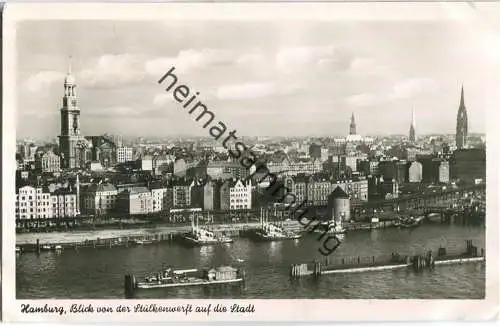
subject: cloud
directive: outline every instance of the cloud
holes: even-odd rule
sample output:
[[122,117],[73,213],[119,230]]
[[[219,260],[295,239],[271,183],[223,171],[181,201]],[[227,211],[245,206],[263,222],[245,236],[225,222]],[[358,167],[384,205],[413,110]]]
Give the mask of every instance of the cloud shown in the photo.
[[346,100],[347,103],[352,106],[361,107],[365,107],[375,105],[378,101],[378,99],[374,94],[370,93],[360,93],[362,94],[358,94],[348,97]]
[[146,75],[143,68],[143,58],[135,55],[127,54],[112,55],[108,54],[99,57],[96,64],[93,68],[85,69],[75,75],[77,76],[77,84],[80,80],[82,85],[95,88],[108,88],[120,86],[134,85],[144,81]]
[[157,94],[153,99],[153,105],[157,107],[163,107],[168,104],[171,103],[175,103],[179,104],[176,101],[175,102],[171,93],[163,93],[161,94]]
[[158,115],[162,111],[150,107],[140,108],[128,106],[114,106],[110,107],[106,107],[92,110],[93,111],[87,111],[85,114],[89,116],[102,118],[100,117],[118,118],[150,118]]
[[54,71],[41,71],[27,78],[25,82],[25,88],[29,91],[33,93],[46,93],[49,89],[54,83],[58,82],[63,86],[64,78],[64,74],[60,72]]
[[303,89],[303,85],[297,82],[284,82],[280,83],[274,82],[256,82],[254,83],[245,83],[241,84],[225,85],[218,87],[215,93],[216,98],[221,100],[252,99],[261,98],[276,95],[276,96],[293,94]]
[[237,58],[236,63],[241,66],[248,67],[261,66],[269,64],[264,55],[261,51],[255,51],[250,53],[244,54],[242,55]]
[[390,99],[405,99],[414,97],[424,93],[435,92],[439,89],[439,84],[432,79],[428,78],[413,78],[400,82],[396,84],[392,87],[392,92],[389,96]]
[[330,44],[329,46],[309,46],[284,48],[277,52],[275,61],[277,69],[285,73],[291,73],[300,71],[305,68],[334,68],[343,65],[347,58],[346,54],[341,52],[340,50]]
[[390,71],[389,67],[380,64],[373,58],[356,58],[351,61],[349,68],[350,72],[359,73],[369,75],[367,74],[374,75],[387,75]]
[[265,97],[273,95],[277,92],[277,87],[275,83],[248,83],[242,84],[220,86],[217,90],[216,95],[218,99],[228,100],[239,99],[248,99]]
[[177,70],[184,73],[202,69],[212,66],[233,64],[235,61],[235,56],[231,51],[225,50],[206,49],[199,51],[191,49],[180,51],[176,57],[172,57],[158,58],[147,61],[144,66],[145,69],[148,74],[156,76],[160,76],[164,72],[168,71],[173,66],[175,66]]

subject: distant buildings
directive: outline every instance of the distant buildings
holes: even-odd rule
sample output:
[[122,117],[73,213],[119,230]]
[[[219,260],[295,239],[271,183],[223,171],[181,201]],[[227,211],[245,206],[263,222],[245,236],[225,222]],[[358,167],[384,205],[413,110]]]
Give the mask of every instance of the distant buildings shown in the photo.
[[35,156],[35,168],[39,171],[43,173],[50,173],[59,172],[61,169],[61,162],[60,157],[53,152],[49,150],[50,151],[42,152]]
[[473,183],[475,179],[485,179],[486,175],[486,151],[483,149],[464,149],[460,150],[456,150],[453,154],[450,159],[450,170],[451,178],[460,180],[467,183]]
[[118,147],[116,151],[117,157],[116,161],[118,162],[116,163],[121,163],[128,162],[133,160],[133,149],[130,147]]

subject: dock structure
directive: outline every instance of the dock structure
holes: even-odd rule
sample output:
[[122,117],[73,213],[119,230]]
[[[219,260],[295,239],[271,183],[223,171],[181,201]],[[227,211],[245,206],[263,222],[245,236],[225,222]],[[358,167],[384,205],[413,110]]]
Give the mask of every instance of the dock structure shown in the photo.
[[437,265],[485,262],[485,253],[484,248],[478,251],[478,247],[474,246],[471,240],[466,240],[466,251],[460,254],[450,255],[446,253],[446,249],[442,247],[439,248],[435,257],[432,250],[423,255],[403,256],[396,253],[391,254],[390,259],[386,260],[377,259],[375,256],[369,257],[356,257],[342,258],[341,264],[329,265],[328,262],[324,268],[320,261],[314,261],[311,269],[308,263],[296,264],[292,264],[290,268],[290,276],[293,278],[299,278],[305,276],[313,276],[317,277],[330,274],[344,274],[387,270],[404,269],[411,269],[416,272],[432,269]]

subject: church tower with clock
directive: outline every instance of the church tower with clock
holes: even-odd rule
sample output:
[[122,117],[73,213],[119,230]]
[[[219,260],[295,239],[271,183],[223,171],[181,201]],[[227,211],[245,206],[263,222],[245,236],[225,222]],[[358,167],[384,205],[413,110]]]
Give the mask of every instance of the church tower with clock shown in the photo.
[[64,93],[62,106],[60,111],[61,115],[61,132],[59,138],[59,143],[62,167],[71,169],[84,167],[85,161],[87,142],[85,138],[81,135],[80,126],[80,111],[76,94],[76,84],[75,79],[71,72],[71,64],[70,62],[67,74],[64,81]]

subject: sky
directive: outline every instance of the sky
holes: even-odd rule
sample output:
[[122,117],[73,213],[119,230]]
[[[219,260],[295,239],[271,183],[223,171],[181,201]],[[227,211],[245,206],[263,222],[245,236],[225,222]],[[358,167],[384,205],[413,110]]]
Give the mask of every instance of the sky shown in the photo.
[[83,135],[118,134],[133,136],[208,135],[206,131],[187,114],[157,82],[173,65],[179,82],[200,93],[198,97],[231,130],[235,128],[240,136],[336,136],[348,134],[351,113],[355,115],[359,135],[408,134],[413,108],[415,112],[417,134],[436,133],[454,133],[462,83],[471,132],[485,132],[485,112],[500,102],[498,87],[500,77],[491,67],[498,68],[498,56],[478,34],[481,30],[459,21],[280,21],[177,21],[173,22],[123,21],[51,21],[22,21],[17,28],[17,136],[37,138],[56,137],[60,131],[60,108],[62,103],[63,83],[71,55],[72,72],[76,80],[81,112],[81,126]]

